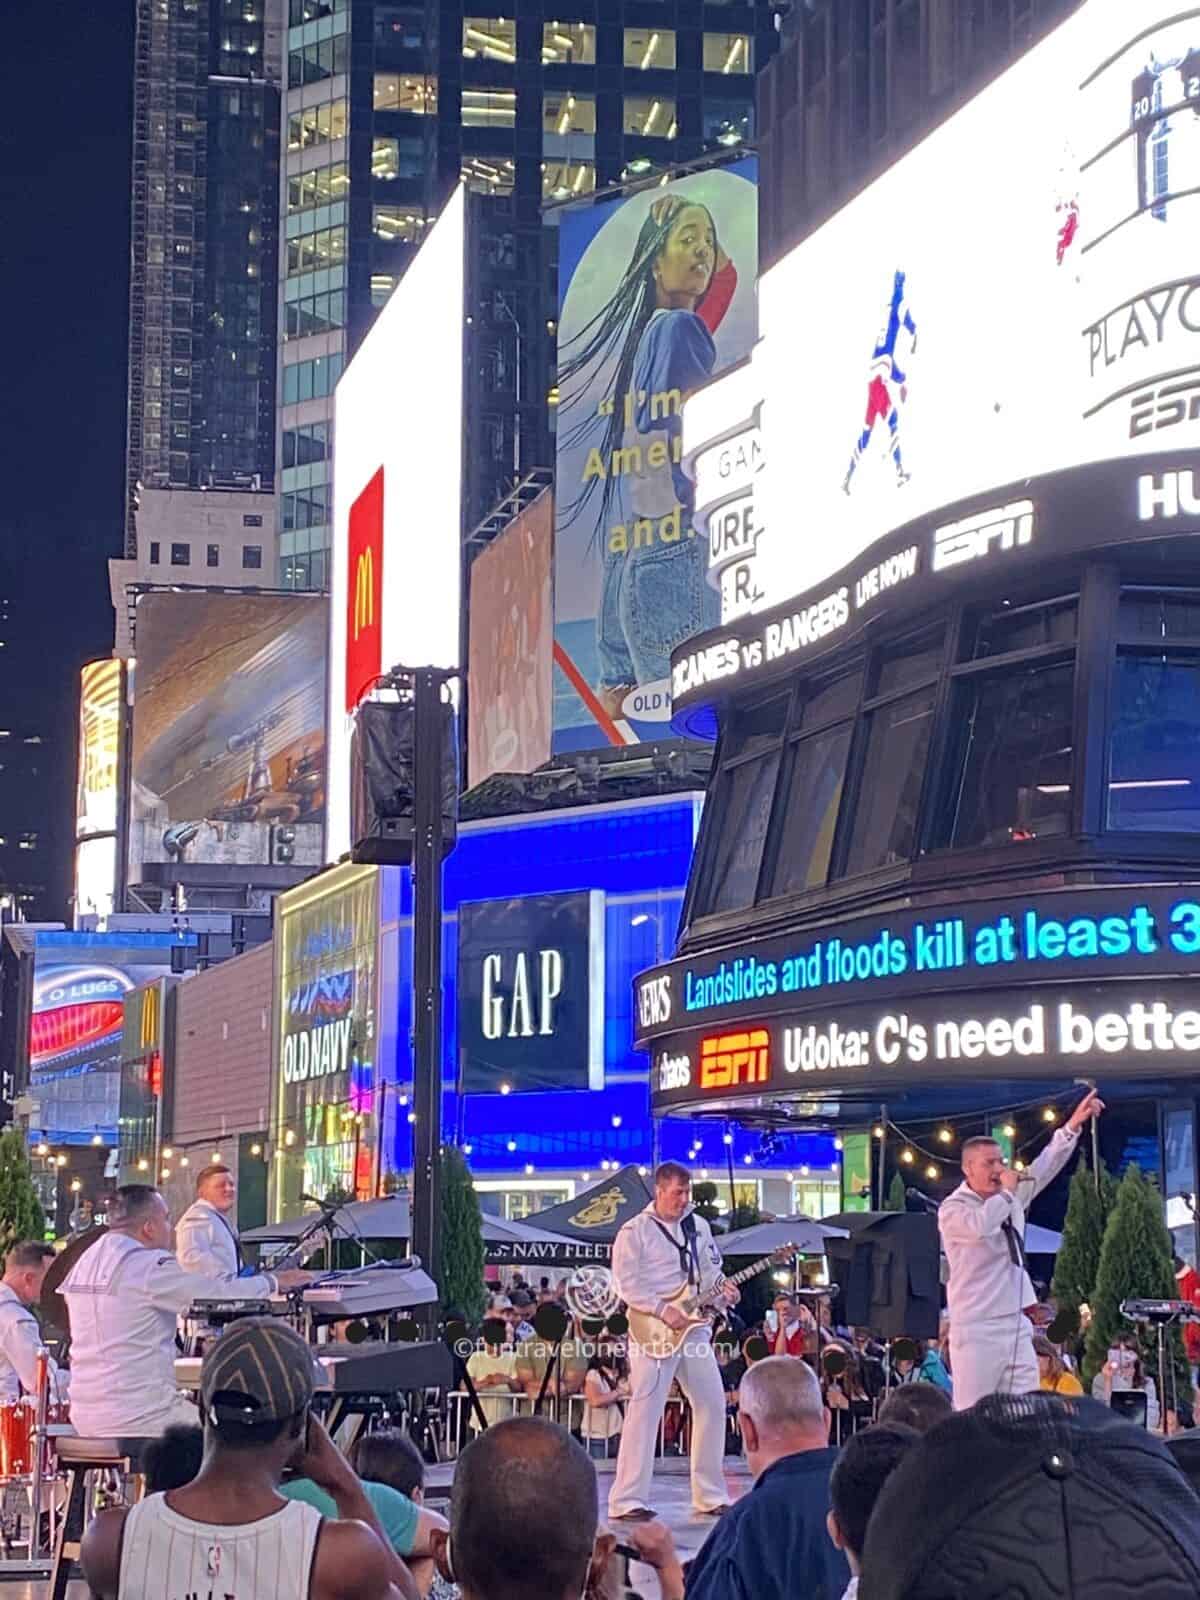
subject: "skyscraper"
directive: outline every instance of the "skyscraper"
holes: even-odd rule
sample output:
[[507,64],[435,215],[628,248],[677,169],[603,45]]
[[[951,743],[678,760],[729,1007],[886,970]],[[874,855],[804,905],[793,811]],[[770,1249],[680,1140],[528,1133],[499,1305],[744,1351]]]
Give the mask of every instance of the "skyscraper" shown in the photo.
[[[449,0],[441,5],[374,0],[289,0],[281,325],[279,582],[287,588],[325,585],[331,516],[332,392],[338,376],[453,185],[461,178],[472,192],[473,251],[468,280],[470,331],[465,423],[468,437],[465,519],[480,520],[522,472],[552,465],[557,206],[623,180],[693,160],[753,137],[754,71],[776,46],[772,14],[766,6],[670,0],[569,0],[521,0],[516,14],[480,12],[477,0]],[[397,371],[397,384],[419,381],[419,372]]]
[[787,251],[1079,5],[1080,0],[803,0],[788,13],[781,50],[759,80],[760,246],[764,266]]
[[152,488],[271,488],[273,483],[282,16],[285,0],[137,0],[127,456],[126,554],[136,555],[135,510],[139,484]]

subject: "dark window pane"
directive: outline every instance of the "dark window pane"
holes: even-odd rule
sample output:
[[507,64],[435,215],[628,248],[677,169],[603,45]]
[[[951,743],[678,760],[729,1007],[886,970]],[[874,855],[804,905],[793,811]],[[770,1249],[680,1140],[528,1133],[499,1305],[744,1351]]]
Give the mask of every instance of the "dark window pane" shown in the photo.
[[701,892],[702,912],[713,913],[747,906],[753,903],[779,763],[779,752],[773,752],[757,760],[750,760],[723,773],[711,822],[715,836],[707,882]]
[[214,544],[207,545],[206,558],[206,563],[209,568],[215,568],[219,566],[219,546]]
[[790,751],[787,779],[787,797],[770,889],[771,896],[797,892],[826,883],[845,776],[852,726],[846,723],[799,742]]
[[160,544],[157,540],[150,543],[150,564],[159,564],[160,560]]
[[936,638],[924,637],[907,643],[883,654],[877,665],[874,694],[883,695],[914,685],[927,682],[938,674],[942,655],[942,640],[940,634]]
[[781,736],[787,712],[787,697],[779,697],[764,704],[753,706],[738,713],[727,736],[722,754],[723,761],[760,751]]
[[932,725],[935,690],[931,687],[886,705],[868,717],[867,747],[846,867],[848,875],[909,860],[915,852],[918,809]]
[[242,563],[243,569],[262,569],[262,550],[261,546],[244,545],[242,549]]
[[978,659],[1051,644],[1071,643],[1076,636],[1077,600],[1071,599],[1059,604],[1011,613],[999,612],[985,619],[979,626],[974,656]]
[[858,670],[814,686],[804,704],[800,715],[799,726],[804,729],[817,728],[851,714],[857,709],[862,689],[862,671]]
[[1118,625],[1121,636],[1151,639],[1163,639],[1200,636],[1200,596],[1176,597],[1153,595],[1125,595],[1120,600]]
[[1128,656],[1118,658],[1113,732],[1111,741],[1108,825],[1118,830],[1200,832],[1200,661]]
[[955,711],[955,726],[960,729],[960,754],[952,769],[957,786],[951,811],[948,843],[955,847],[995,845],[1066,833],[1068,825],[1072,760],[1073,664],[1067,663],[984,677],[962,684]]
[[185,566],[190,565],[190,545],[185,543],[172,543],[170,553],[170,565],[175,566]]

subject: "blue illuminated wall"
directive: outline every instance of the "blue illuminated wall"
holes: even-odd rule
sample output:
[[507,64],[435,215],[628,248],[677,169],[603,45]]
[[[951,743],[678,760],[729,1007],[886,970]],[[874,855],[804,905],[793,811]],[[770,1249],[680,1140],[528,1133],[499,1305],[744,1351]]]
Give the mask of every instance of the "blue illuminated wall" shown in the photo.
[[[479,1172],[521,1173],[528,1162],[543,1172],[597,1168],[602,1159],[649,1164],[654,1156],[645,1055],[633,1050],[633,976],[672,954],[699,819],[700,797],[682,796],[466,825],[447,861],[444,880],[443,985],[444,1132],[447,1139],[470,1146],[471,1165]],[[605,892],[605,1089],[455,1096],[457,993],[457,911],[460,901],[598,888]],[[412,899],[408,869],[387,868],[380,875],[381,1063],[388,1088],[383,1144],[393,1168],[404,1172],[411,1164]],[[781,1137],[771,1158],[762,1157],[758,1135],[734,1130],[734,1159],[745,1177],[744,1155],[753,1155],[758,1172],[809,1165],[828,1170],[836,1158],[831,1135]],[[674,1118],[661,1126],[659,1157],[686,1159],[696,1137],[704,1140],[696,1164],[723,1171],[726,1156],[720,1127]]]

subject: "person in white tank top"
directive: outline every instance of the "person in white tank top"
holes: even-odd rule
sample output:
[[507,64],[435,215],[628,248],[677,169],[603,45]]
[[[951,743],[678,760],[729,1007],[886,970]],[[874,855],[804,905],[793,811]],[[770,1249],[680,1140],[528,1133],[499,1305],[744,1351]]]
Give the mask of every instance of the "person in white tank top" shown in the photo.
[[[206,1352],[201,1370],[200,1401],[205,1430],[205,1458],[198,1477],[181,1488],[149,1496],[137,1506],[100,1513],[85,1532],[80,1559],[90,1590],[101,1600],[419,1600],[413,1575],[390,1547],[361,1484],[309,1407],[318,1375],[311,1350],[294,1330],[274,1318],[247,1318],[233,1324]],[[286,1500],[277,1490],[288,1467],[312,1479],[334,1499],[339,1520],[329,1521],[310,1505]]]

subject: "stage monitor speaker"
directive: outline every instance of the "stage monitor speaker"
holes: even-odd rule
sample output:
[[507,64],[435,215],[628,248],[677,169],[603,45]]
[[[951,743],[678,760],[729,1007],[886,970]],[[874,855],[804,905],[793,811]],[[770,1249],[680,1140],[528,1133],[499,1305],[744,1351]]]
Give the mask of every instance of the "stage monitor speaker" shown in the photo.
[[848,1213],[822,1219],[825,1223],[848,1230],[849,1238],[828,1238],[825,1246],[831,1276],[842,1288],[833,1301],[833,1321],[838,1324],[869,1327],[888,1340],[901,1336],[922,1339],[937,1337],[941,1303],[939,1268],[940,1252],[936,1216],[888,1212],[880,1213]]
[[[411,863],[413,850],[413,802],[415,762],[422,757],[416,748],[415,711],[411,701],[377,701],[365,701],[357,710],[351,742],[351,855],[354,862],[386,865]],[[457,727],[453,706],[441,705],[442,806],[443,855],[449,853],[456,841],[458,788]]]

